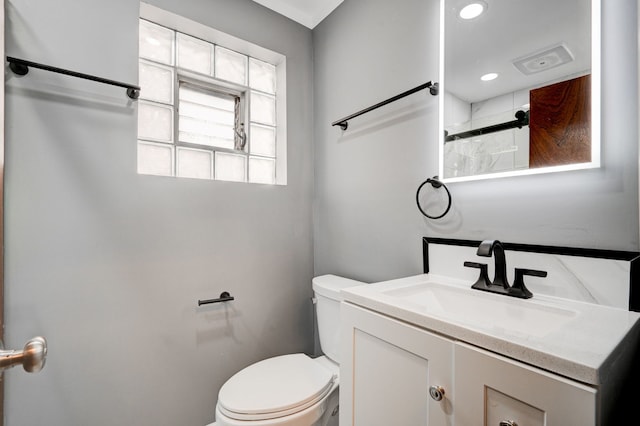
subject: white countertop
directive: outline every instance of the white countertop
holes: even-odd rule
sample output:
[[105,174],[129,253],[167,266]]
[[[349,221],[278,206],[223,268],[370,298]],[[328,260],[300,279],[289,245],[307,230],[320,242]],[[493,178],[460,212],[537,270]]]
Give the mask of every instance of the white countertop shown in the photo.
[[526,300],[471,289],[471,283],[431,274],[423,274],[414,276],[344,289],[341,293],[346,301],[444,335],[456,340],[465,342],[578,381],[593,385],[599,385],[607,381],[608,373],[620,359],[629,356],[629,348],[637,344],[640,331],[639,313],[593,304],[545,296],[535,296]]

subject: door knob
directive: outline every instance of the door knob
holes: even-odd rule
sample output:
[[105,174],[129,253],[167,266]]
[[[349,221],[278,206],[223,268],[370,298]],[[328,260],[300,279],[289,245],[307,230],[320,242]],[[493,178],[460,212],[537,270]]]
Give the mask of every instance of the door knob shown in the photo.
[[45,337],[38,336],[29,340],[25,345],[22,351],[12,350],[0,350],[0,372],[21,363],[25,371],[33,373],[41,370],[44,366],[47,353],[47,343]]
[[441,401],[445,395],[445,391],[443,387],[439,386],[431,386],[429,389],[429,393],[432,398],[436,401]]

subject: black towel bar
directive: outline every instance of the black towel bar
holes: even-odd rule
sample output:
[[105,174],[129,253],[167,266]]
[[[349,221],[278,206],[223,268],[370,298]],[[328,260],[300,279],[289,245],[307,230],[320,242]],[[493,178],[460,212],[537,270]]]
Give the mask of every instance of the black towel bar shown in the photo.
[[530,115],[529,111],[518,110],[515,114],[515,120],[510,121],[503,123],[492,125],[455,134],[449,135],[445,132],[445,143],[461,139],[478,136],[515,128],[521,128],[529,125]]
[[51,66],[25,60],[7,56],[6,58],[9,63],[10,68],[16,75],[26,75],[31,67],[70,76],[89,80],[99,82],[105,84],[122,87],[127,89],[126,92],[128,97],[135,100],[139,97],[141,87],[120,82],[91,75],[68,70]]
[[342,130],[347,130],[348,126],[348,121],[354,118],[386,105],[407,96],[424,89],[429,88],[431,94],[435,96],[439,93],[438,82],[428,82],[383,101],[365,109],[333,122],[331,126],[340,126]]

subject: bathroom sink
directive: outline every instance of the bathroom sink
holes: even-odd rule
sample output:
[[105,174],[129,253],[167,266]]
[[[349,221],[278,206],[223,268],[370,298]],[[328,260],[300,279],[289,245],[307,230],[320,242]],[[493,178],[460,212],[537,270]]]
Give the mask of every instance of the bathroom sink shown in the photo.
[[390,317],[432,332],[500,354],[585,383],[601,384],[601,373],[616,363],[618,358],[610,355],[621,347],[621,343],[631,335],[632,328],[640,335],[640,314],[627,310],[543,295],[536,295],[528,300],[471,289],[471,282],[434,274],[421,274],[408,277],[365,285],[351,287],[342,291],[344,302]]
[[519,300],[509,297],[484,293],[479,291],[431,282],[427,282],[384,291],[380,293],[397,299],[397,302],[408,305],[438,317],[476,327],[488,328],[505,333],[525,334],[541,337],[562,327],[577,316],[578,311],[527,301]]

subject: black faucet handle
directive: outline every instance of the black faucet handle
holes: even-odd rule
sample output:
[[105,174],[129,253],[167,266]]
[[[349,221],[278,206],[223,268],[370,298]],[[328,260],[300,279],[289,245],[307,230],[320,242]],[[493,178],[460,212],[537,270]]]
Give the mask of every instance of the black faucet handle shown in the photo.
[[488,268],[487,264],[475,262],[465,261],[464,264],[465,267],[468,267],[480,269],[480,274],[476,282],[471,287],[475,289],[486,290],[490,287],[490,282],[488,276]]
[[516,279],[520,274],[520,278],[521,277],[525,275],[539,277],[545,277],[548,275],[546,271],[537,270],[522,268],[515,268]]
[[521,268],[515,268],[515,275],[514,282],[512,286],[509,290],[509,294],[516,297],[523,298],[527,299],[532,297],[533,295],[526,287],[524,283],[524,275],[539,277],[547,277],[547,272],[545,271],[537,270]]

